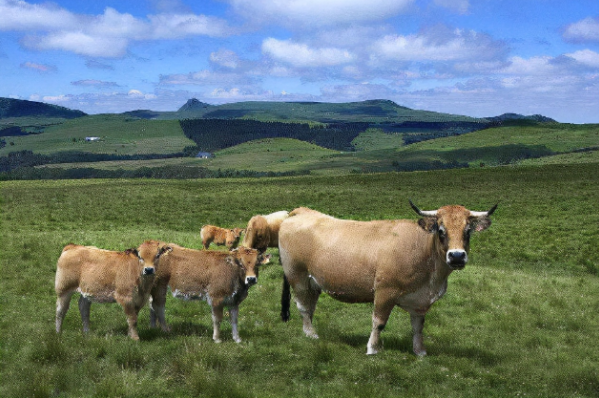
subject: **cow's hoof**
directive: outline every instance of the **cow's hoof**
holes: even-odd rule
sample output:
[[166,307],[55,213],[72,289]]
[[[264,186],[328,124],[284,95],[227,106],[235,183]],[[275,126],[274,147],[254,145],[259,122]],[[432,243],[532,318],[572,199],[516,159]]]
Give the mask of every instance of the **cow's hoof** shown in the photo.
[[219,339],[213,339],[215,343],[219,344],[219,343],[223,342]]
[[234,340],[236,343],[240,343],[243,341],[239,338],[234,338]]
[[371,347],[367,347],[367,353],[365,354],[370,355],[374,355],[378,353],[379,352],[378,349]]

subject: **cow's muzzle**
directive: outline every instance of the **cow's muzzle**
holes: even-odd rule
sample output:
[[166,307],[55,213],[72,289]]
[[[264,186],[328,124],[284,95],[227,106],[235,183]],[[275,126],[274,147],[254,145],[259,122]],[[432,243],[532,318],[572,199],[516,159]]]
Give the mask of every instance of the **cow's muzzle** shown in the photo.
[[449,267],[454,270],[459,270],[464,268],[468,260],[468,256],[465,250],[451,250],[447,252],[446,261]]
[[246,285],[251,286],[257,283],[257,277],[252,276],[248,276],[245,281]]
[[144,267],[142,273],[144,275],[154,275],[155,273],[155,268],[151,267]]

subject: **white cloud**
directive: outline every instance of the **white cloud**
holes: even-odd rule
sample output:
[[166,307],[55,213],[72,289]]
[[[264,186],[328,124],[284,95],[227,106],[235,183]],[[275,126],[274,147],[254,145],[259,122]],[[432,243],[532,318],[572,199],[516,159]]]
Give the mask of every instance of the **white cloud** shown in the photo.
[[574,23],[567,26],[564,31],[563,36],[566,40],[577,42],[599,42],[599,18],[592,18],[590,17]]
[[9,31],[53,30],[58,29],[68,29],[78,26],[78,21],[76,16],[70,12],[48,4],[30,4],[24,1],[16,0],[0,0],[0,30]]
[[114,82],[110,82],[102,81],[94,79],[85,79],[83,80],[75,81],[71,82],[72,85],[82,87],[92,87],[97,88],[118,87],[118,84]]
[[574,59],[585,66],[593,68],[599,68],[599,54],[591,50],[586,49],[584,50],[577,51],[573,53],[566,54],[566,56],[570,57]]
[[176,74],[160,76],[160,85],[190,85],[209,86],[246,85],[254,83],[255,79],[247,76],[241,73],[224,72],[205,70],[185,74]]
[[296,43],[290,40],[283,41],[273,38],[266,38],[262,44],[262,52],[276,60],[289,64],[296,67],[313,67],[332,66],[346,64],[355,60],[355,55],[346,50],[331,47],[319,48],[311,48],[307,45],[302,43]]
[[103,57],[112,58],[125,56],[129,42],[126,38],[120,38],[101,36],[93,36],[80,31],[65,31],[52,33],[45,36],[30,36],[25,38],[23,42],[27,47],[42,50],[61,50],[71,52],[76,54],[94,57]]
[[374,45],[374,55],[386,59],[407,62],[413,61],[420,62],[430,61],[435,62],[460,61],[469,60],[478,62],[492,60],[503,57],[506,52],[505,45],[501,42],[495,41],[487,35],[478,33],[470,30],[450,29],[443,27],[436,28],[417,35],[402,36],[398,35],[388,35],[378,40]]
[[415,0],[329,0],[325,1],[321,0],[228,0],[239,15],[251,20],[285,25],[295,29],[300,29],[318,26],[331,26],[341,24],[357,23],[379,21],[395,16],[406,10]]
[[87,56],[112,58],[124,56],[132,41],[168,39],[176,39],[194,36],[227,37],[235,33],[235,29],[231,28],[225,20],[213,17],[188,13],[178,14],[174,13],[151,15],[144,19],[137,18],[128,13],[121,13],[110,7],[106,8],[103,14],[91,16],[73,13],[53,5],[45,4],[31,4],[18,0],[0,0],[0,30],[24,32],[28,34],[21,42],[25,47],[41,50],[60,50]]

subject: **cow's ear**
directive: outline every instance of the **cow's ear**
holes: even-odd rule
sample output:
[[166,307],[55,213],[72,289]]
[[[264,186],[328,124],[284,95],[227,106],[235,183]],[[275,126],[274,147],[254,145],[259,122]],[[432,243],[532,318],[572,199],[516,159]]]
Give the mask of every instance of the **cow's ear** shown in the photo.
[[161,256],[166,255],[172,252],[173,251],[172,247],[168,246],[164,246],[159,248],[156,255],[156,259],[160,258]]
[[263,254],[259,259],[259,263],[263,265],[269,263],[271,258],[271,254]]
[[421,228],[430,233],[434,233],[438,230],[438,226],[437,222],[436,217],[425,217],[418,220],[418,224]]
[[470,221],[472,228],[474,231],[479,232],[484,230],[488,228],[491,224],[491,219],[487,216],[483,216],[481,217],[472,217]]

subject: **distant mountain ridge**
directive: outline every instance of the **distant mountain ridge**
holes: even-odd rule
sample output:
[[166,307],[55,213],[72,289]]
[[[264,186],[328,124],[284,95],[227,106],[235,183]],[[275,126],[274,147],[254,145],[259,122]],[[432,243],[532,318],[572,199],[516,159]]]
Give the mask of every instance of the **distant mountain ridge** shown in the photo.
[[[393,124],[404,123],[480,123],[484,124],[511,123],[553,123],[557,121],[539,114],[526,116],[514,113],[507,113],[497,116],[481,118],[413,109],[399,105],[390,100],[378,99],[355,102],[338,103],[318,102],[293,102],[253,101],[211,105],[192,97],[175,112],[166,112],[147,110],[135,110],[121,113],[131,117],[145,119],[246,119],[261,121],[309,121],[325,123],[348,122],[389,123]],[[84,112],[46,103],[0,97],[0,119],[14,117],[50,117],[71,119],[86,116]]]
[[0,119],[4,118],[19,117],[50,117],[71,119],[88,115],[81,111],[44,103],[32,101],[0,97]]

